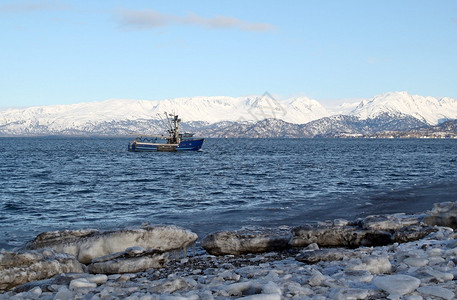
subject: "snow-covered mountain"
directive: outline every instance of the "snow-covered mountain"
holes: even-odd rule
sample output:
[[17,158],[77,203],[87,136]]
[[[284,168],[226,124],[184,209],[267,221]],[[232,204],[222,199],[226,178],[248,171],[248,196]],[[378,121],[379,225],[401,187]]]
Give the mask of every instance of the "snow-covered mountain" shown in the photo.
[[[178,114],[182,118],[184,128],[209,136],[215,136],[221,129],[225,135],[231,136],[230,127],[235,132],[240,132],[252,126],[261,132],[285,136],[308,136],[323,135],[328,136],[335,132],[366,133],[382,130],[405,130],[428,125],[435,125],[449,119],[457,119],[457,100],[450,98],[441,99],[411,95],[405,92],[392,92],[366,99],[358,103],[346,104],[328,110],[315,100],[304,97],[276,100],[269,95],[245,97],[191,97],[151,101],[145,100],[126,100],[114,99],[98,102],[67,105],[40,106],[21,109],[8,109],[0,111],[0,136],[17,135],[56,135],[60,134],[77,135],[117,135],[132,132],[157,132],[161,127],[160,114],[163,118],[165,112]],[[280,120],[281,122],[265,121],[272,119]]]
[[200,121],[211,123],[223,121],[257,121],[270,118],[276,118],[295,124],[306,123],[332,114],[316,101],[305,98],[295,98],[282,101],[276,101],[270,95],[257,97],[199,97],[170,99],[158,101],[136,100],[125,100],[113,99],[99,102],[64,105],[41,106],[22,109],[11,109],[0,111],[0,130],[8,134],[34,133],[33,127],[37,130],[46,128],[52,133],[71,129],[84,130],[105,122],[133,122],[143,120],[159,119],[159,115],[164,118],[164,112],[178,114],[185,122]]
[[431,125],[436,125],[449,119],[457,119],[457,100],[450,98],[443,98],[439,99],[432,97],[426,97],[415,95],[411,95],[406,92],[391,92],[381,95],[375,96],[374,98],[362,101],[350,114],[365,119],[374,118],[379,115],[387,113],[391,115],[409,115],[418,119]]

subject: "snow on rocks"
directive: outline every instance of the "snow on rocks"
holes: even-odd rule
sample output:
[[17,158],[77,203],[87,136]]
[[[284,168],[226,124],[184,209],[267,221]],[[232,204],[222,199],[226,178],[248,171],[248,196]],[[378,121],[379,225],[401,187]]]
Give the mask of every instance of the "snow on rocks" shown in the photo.
[[359,271],[363,270],[368,271],[372,274],[382,274],[391,272],[392,266],[387,256],[371,255],[367,255],[369,256],[365,256],[360,260],[356,260],[356,263],[349,264],[346,268],[346,270],[353,271]]
[[156,225],[135,229],[128,229],[113,231],[100,231],[91,229],[87,230],[71,230],[47,232],[38,235],[33,241],[26,245],[27,249],[51,248],[58,252],[68,253],[76,256],[81,263],[88,264],[95,258],[119,252],[123,252],[126,248],[138,246],[147,249],[152,249],[166,251],[184,249],[193,244],[197,239],[197,235],[191,231],[175,226]]
[[89,272],[96,274],[102,273],[106,274],[135,273],[143,271],[152,268],[160,268],[165,266],[167,260],[168,254],[157,250],[144,250],[139,247],[125,249],[127,251],[116,253],[93,259],[91,264],[88,267]]
[[429,212],[428,212],[426,218],[425,216],[424,222],[430,225],[436,225],[441,226],[450,227],[457,230],[457,202],[444,202],[442,203],[435,203],[433,209]]
[[388,244],[392,242],[392,238],[390,233],[382,231],[369,230],[365,230],[353,225],[341,226],[330,225],[323,225],[317,224],[315,225],[310,224],[297,227],[293,229],[293,238],[290,244],[295,247],[302,247],[314,243],[318,244],[321,247],[351,247],[351,248],[363,246],[380,245]]
[[407,215],[403,213],[387,215],[374,215],[368,216],[361,221],[361,228],[368,230],[381,230],[385,231],[398,230],[405,227],[419,224],[420,220],[414,215]]
[[[114,274],[110,275],[82,273],[61,274],[49,279],[28,283],[0,295],[0,300],[7,299],[153,299],[161,300],[176,299],[321,299],[400,299],[404,300],[435,299],[455,299],[457,292],[457,234],[450,227],[435,227],[428,235],[418,240],[379,246],[363,246],[353,249],[338,248],[322,249],[316,244],[311,244],[306,248],[292,247],[268,252],[218,255],[211,255],[199,249],[196,255],[180,259],[170,260],[166,265],[155,268],[149,268],[133,273]],[[380,230],[393,235],[398,230],[413,226],[421,226],[422,217],[418,217],[419,222],[408,221],[402,226],[398,226],[391,222],[392,218],[378,219],[377,228],[363,228],[362,221],[349,223],[339,221],[330,225],[339,227],[354,226],[361,230]],[[149,251],[154,255],[160,253],[135,247],[103,258],[94,259],[93,262],[125,260],[146,256]],[[248,231],[240,237],[255,239],[255,234],[248,238]],[[393,226],[397,226],[395,230],[389,229]],[[402,215],[394,217],[402,219]]]
[[394,242],[398,242],[402,243],[417,240],[426,236],[436,230],[431,226],[427,225],[420,221],[424,216],[416,215],[395,214],[393,215],[379,215],[371,216],[351,222],[342,222],[338,220],[331,222],[316,224],[309,224],[297,227],[293,229],[293,237],[290,242],[291,246],[298,247],[306,246],[315,243],[322,247],[345,247],[354,248],[364,246],[378,246],[390,244]]
[[[453,274],[457,274],[456,232],[448,228],[437,228],[437,231],[418,241],[375,247],[364,247],[350,250],[339,248],[333,250],[341,252],[344,257],[340,260],[320,260],[312,265],[297,260],[303,253],[320,250],[314,244],[305,250],[294,248],[269,253],[214,256],[201,251],[196,255],[182,259],[172,260],[164,267],[157,269],[149,269],[136,273],[106,275],[78,274],[59,275],[39,286],[42,292],[38,297],[31,298],[32,289],[38,295],[39,289],[31,286],[19,292],[10,291],[0,295],[0,299],[154,299],[162,300],[171,299],[355,299],[454,299],[457,292],[457,286]],[[417,266],[409,266],[410,258],[423,259]],[[438,257],[442,259],[433,264],[429,263]],[[138,248],[130,253],[141,254]]]
[[266,252],[286,249],[290,247],[289,243],[292,236],[290,229],[286,227],[274,229],[270,228],[249,228],[236,231],[225,231],[213,233],[205,237],[201,242],[202,247],[209,253],[215,255],[233,254],[236,255],[247,253],[253,253]]
[[52,277],[58,274],[68,272],[84,272],[83,266],[76,260],[74,256],[56,252],[50,249],[45,249],[45,250],[13,252],[4,251],[0,252],[0,292],[28,282]]

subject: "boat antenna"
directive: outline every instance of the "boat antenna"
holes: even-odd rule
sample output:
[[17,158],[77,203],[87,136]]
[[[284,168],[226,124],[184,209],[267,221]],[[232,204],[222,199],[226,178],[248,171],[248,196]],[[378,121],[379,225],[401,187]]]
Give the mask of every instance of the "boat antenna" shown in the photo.
[[157,113],[157,115],[159,118],[161,122],[163,127],[166,128],[168,127],[167,123],[165,121],[162,117],[161,114]]
[[167,119],[168,126],[170,127],[170,131],[173,132],[173,129],[172,122],[169,118],[169,113],[168,115],[165,111],[165,115]]

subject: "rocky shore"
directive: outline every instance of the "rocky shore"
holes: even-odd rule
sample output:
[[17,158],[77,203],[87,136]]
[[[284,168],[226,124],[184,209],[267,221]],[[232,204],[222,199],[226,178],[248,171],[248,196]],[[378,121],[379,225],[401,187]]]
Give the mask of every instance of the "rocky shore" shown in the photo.
[[193,245],[198,240],[196,234],[175,226],[146,226],[142,228],[104,232],[86,230],[43,233],[21,249],[0,252],[0,299],[239,299],[445,299],[455,299],[457,295],[457,233],[457,202],[437,203],[432,210],[420,214],[410,215],[401,214],[374,216],[352,221],[336,220],[290,228],[244,228],[237,231],[211,233]]

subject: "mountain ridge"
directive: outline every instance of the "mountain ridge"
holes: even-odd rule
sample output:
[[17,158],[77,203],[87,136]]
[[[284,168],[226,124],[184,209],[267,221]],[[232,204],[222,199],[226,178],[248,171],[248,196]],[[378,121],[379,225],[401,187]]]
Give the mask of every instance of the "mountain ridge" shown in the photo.
[[[304,97],[297,97],[281,100],[277,100],[267,93],[262,96],[234,97],[223,96],[178,98],[152,101],[147,100],[110,99],[103,101],[64,105],[38,106],[21,109],[8,109],[0,111],[0,136],[40,135],[125,135],[131,132],[152,133],[164,130],[159,116],[165,118],[164,111],[179,114],[183,120],[183,127],[205,136],[223,136],[216,133],[221,130],[225,136],[245,136],[244,131],[250,128],[266,135],[293,137],[336,136],[340,134],[372,134],[383,131],[408,130],[430,126],[435,126],[447,120],[457,119],[457,100],[449,97],[439,98],[411,95],[406,92],[391,92],[365,99],[358,103],[344,104],[334,108],[326,108],[315,100]],[[272,118],[279,121],[273,123]]]

